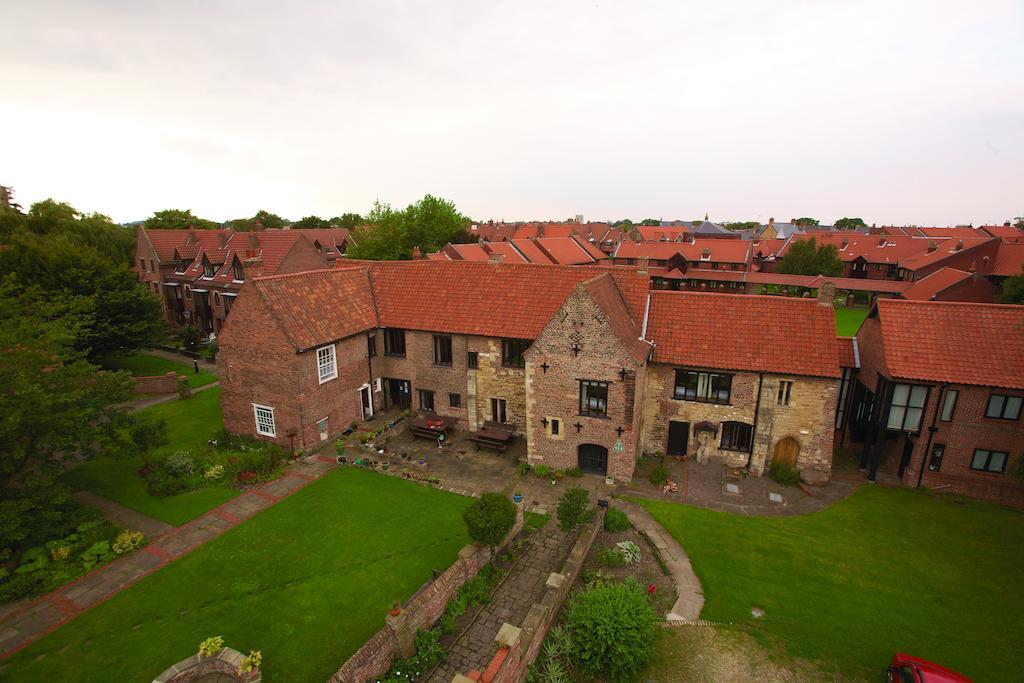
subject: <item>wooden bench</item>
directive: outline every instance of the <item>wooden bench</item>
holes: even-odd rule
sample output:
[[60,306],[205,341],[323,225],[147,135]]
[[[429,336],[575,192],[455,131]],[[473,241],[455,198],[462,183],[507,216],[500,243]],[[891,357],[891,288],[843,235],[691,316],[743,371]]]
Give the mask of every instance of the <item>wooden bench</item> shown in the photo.
[[477,451],[482,447],[490,448],[502,452],[506,450],[514,434],[514,430],[511,426],[490,421],[486,421],[482,428],[471,434],[469,438],[474,442]]
[[[444,435],[447,439],[447,433],[454,427],[456,420],[452,418],[429,413],[422,412],[410,422],[410,433],[415,437],[428,438],[436,442],[439,441],[439,436]],[[431,423],[436,423],[433,427]]]

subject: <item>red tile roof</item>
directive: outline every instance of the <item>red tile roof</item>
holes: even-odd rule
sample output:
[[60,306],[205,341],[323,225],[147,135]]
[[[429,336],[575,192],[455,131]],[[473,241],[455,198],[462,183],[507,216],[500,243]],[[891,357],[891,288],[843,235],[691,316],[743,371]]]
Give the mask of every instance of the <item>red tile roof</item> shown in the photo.
[[746,295],[734,295],[656,290],[651,292],[646,337],[655,343],[653,361],[680,366],[827,377],[839,377],[839,352],[835,329],[834,309],[820,304],[816,300]]
[[1009,277],[1012,276],[1020,275],[1024,269],[1024,243],[1019,244],[1002,242],[999,246],[993,263],[990,270],[990,275],[1005,276]]
[[857,347],[857,341],[855,337],[838,337],[839,353],[839,364],[841,368],[860,368],[859,355],[859,350]]
[[905,299],[926,301],[930,300],[948,288],[971,277],[970,272],[944,267],[921,279],[914,282],[901,293]]
[[563,265],[574,265],[591,264],[598,260],[602,260],[607,257],[602,253],[599,257],[595,257],[575,240],[568,237],[564,238],[550,238],[546,237],[537,239],[535,243],[537,247],[547,254],[551,261]]
[[509,241],[530,262],[536,264],[549,264],[553,262],[545,253],[538,248],[533,240],[529,239],[514,239]]
[[487,244],[486,248],[493,254],[501,254],[504,258],[504,262],[526,263],[527,261],[519,251],[515,248],[511,242],[493,242]]
[[486,261],[490,258],[488,252],[483,249],[480,244],[474,243],[466,244],[450,244],[451,248],[457,253],[461,260],[472,261]]
[[746,263],[750,248],[750,242],[743,240],[705,238],[697,239],[692,242],[639,242],[623,241],[612,255],[615,259],[637,259],[645,256],[654,260],[666,260],[677,254],[682,254],[688,261],[696,263],[700,261],[734,263]]
[[613,277],[610,273],[606,272],[581,284],[607,316],[610,325],[622,343],[626,350],[633,358],[642,363],[647,357],[652,348],[650,344],[640,339],[640,321],[635,320],[631,317],[621,293],[616,285]]
[[362,268],[340,268],[264,277],[253,280],[254,287],[279,323],[281,328],[297,349],[309,349],[378,327],[367,271]]
[[981,230],[995,237],[999,237],[1003,242],[1020,243],[1024,243],[1024,230],[1011,226],[1002,225],[998,226],[981,226]]
[[892,378],[1020,389],[1024,387],[1024,306],[952,302],[891,300],[882,298],[871,315],[877,315],[880,321],[886,363]]
[[850,261],[861,258],[870,263],[895,264],[901,260],[911,256],[922,255],[927,251],[929,242],[942,244],[943,240],[911,237],[899,235],[865,235],[857,233],[844,232],[834,233],[795,234],[788,240],[786,245],[778,252],[778,256],[784,257],[795,241],[815,239],[818,244],[831,244],[836,245],[841,261]]

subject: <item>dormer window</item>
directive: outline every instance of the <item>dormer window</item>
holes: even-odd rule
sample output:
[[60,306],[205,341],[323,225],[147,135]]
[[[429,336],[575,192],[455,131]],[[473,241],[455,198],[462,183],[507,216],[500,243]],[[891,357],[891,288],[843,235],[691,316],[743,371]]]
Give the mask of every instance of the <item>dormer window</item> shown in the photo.
[[233,277],[234,281],[239,282],[244,281],[244,272],[243,267],[236,257],[233,263]]
[[213,266],[210,263],[206,256],[204,256],[202,261],[202,265],[205,278],[213,278],[215,273]]
[[704,261],[710,261],[711,257],[711,253],[710,249],[704,249],[702,252],[701,256],[701,260]]

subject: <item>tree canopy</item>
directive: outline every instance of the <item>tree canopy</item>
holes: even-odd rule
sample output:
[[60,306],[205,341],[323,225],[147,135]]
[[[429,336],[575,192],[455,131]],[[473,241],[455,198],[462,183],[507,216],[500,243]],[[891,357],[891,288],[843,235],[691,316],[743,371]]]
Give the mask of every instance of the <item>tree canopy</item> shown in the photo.
[[743,221],[741,222],[733,222],[725,224],[724,227],[729,230],[735,231],[750,230],[755,230],[759,229],[761,224],[757,221]]
[[999,303],[1010,304],[1024,304],[1024,267],[1018,275],[1007,278],[1003,284],[1003,289],[999,299]]
[[656,227],[661,225],[661,221],[658,219],[648,218],[643,220],[638,224],[641,226],[654,226]]
[[22,213],[16,205],[6,208],[0,206],[0,243],[9,244],[19,235],[42,244],[54,237],[65,237],[81,247],[94,249],[110,261],[127,264],[131,262],[135,247],[135,231],[117,225],[108,217],[98,213],[86,214],[79,212],[69,205],[52,199],[46,199],[32,205],[27,213]]
[[782,274],[840,276],[843,272],[843,265],[838,255],[838,250],[836,246],[831,244],[818,245],[815,237],[808,240],[796,240],[792,242],[776,270]]
[[612,223],[611,227],[627,230],[631,229],[635,223],[629,219],[622,219]]
[[867,224],[860,218],[843,217],[835,221],[834,228],[841,230],[849,230],[867,227]]
[[474,541],[491,548],[493,557],[493,549],[501,543],[511,530],[515,522],[516,514],[515,506],[508,497],[500,493],[489,492],[483,494],[472,502],[464,511],[463,516],[469,535]]
[[819,225],[819,220],[814,218],[808,217],[802,217],[794,220],[793,223],[798,226],[804,227],[805,226],[815,226]]
[[144,221],[144,226],[148,229],[185,229],[192,228],[210,230],[219,228],[220,224],[214,221],[195,216],[190,209],[183,210],[179,209],[167,209],[156,212]]
[[357,213],[344,213],[339,216],[333,217],[330,221],[331,226],[341,228],[352,230],[356,228],[363,222],[363,218]]
[[311,215],[302,218],[291,225],[292,228],[299,229],[310,229],[329,228],[331,225],[330,221],[315,215]]
[[424,252],[438,250],[469,224],[469,219],[458,212],[453,202],[427,194],[419,201],[399,211],[385,203],[377,202],[365,219],[366,226],[357,229],[353,244],[348,249],[348,256],[357,259],[382,260],[397,260],[410,258],[414,247],[418,247]]

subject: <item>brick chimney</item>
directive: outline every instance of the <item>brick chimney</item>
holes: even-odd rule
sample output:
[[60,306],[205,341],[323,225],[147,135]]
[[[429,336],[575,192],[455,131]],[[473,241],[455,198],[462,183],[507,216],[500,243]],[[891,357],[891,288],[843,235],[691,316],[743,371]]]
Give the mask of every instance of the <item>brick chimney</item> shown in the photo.
[[249,244],[250,248],[255,250],[259,248],[259,242],[258,237],[255,232],[250,232],[249,237]]
[[195,244],[197,241],[197,236],[196,231],[194,225],[190,225],[188,229],[188,236],[185,244]]
[[411,258],[414,260],[419,260],[423,258],[422,255],[421,250],[419,246],[413,246]]
[[503,263],[505,254],[501,253],[493,252],[488,255],[488,261],[493,264]]
[[962,240],[958,240],[954,246],[953,251],[958,251],[963,249],[964,245],[964,241]]
[[836,286],[832,283],[827,281],[822,283],[818,289],[817,301],[821,306],[833,307],[836,294]]
[[218,246],[220,250],[225,250],[229,235],[226,230],[218,230]]
[[648,273],[650,258],[649,256],[642,256],[637,259],[637,273],[642,275],[646,275]]
[[936,251],[938,246],[937,242],[933,241],[929,241],[927,245],[927,253],[931,253]]

